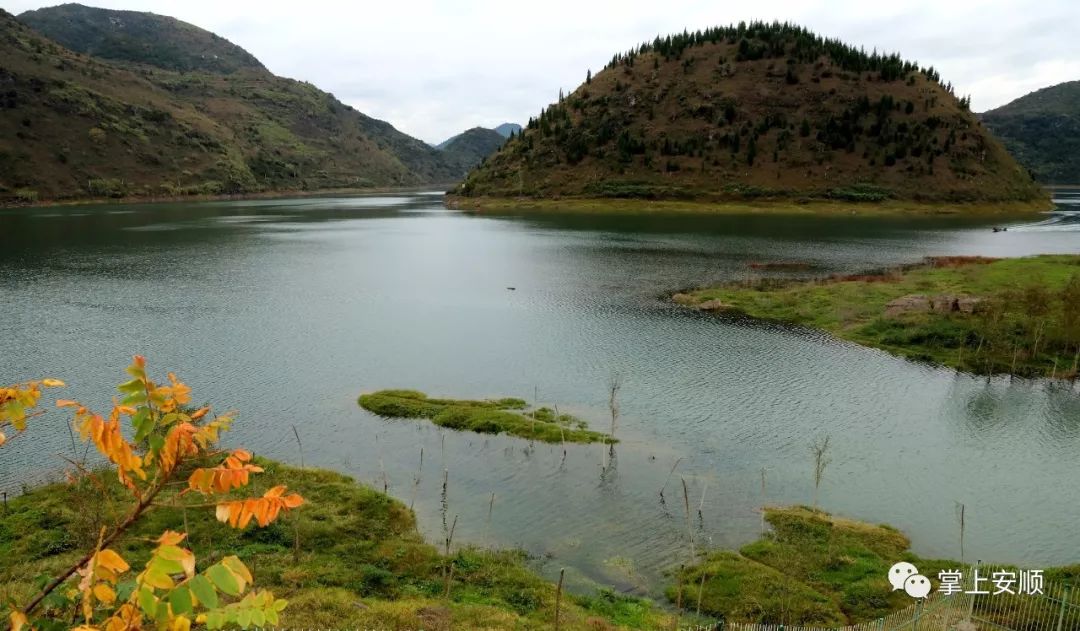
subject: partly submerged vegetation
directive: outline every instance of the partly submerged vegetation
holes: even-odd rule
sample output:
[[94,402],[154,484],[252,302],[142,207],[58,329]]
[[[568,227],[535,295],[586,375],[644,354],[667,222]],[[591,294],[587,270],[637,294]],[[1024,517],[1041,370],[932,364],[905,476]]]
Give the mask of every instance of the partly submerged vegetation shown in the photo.
[[[198,559],[213,563],[228,555],[236,555],[250,568],[255,584],[289,601],[278,626],[285,628],[421,628],[552,629],[557,599],[562,629],[669,628],[671,616],[646,601],[599,591],[595,596],[557,595],[557,587],[527,569],[524,554],[513,551],[489,551],[466,547],[445,553],[424,542],[418,533],[413,513],[403,504],[339,474],[323,470],[299,469],[270,461],[255,460],[266,472],[252,479],[251,490],[260,491],[284,484],[307,499],[303,509],[264,528],[237,530],[222,527],[209,510],[188,510],[166,503],[150,513],[114,546],[136,568],[146,562],[149,550],[143,541],[167,529],[187,534],[187,542]],[[86,546],[93,546],[101,526],[123,517],[125,490],[112,475],[41,487],[8,502],[7,510],[0,513],[0,615],[7,621],[6,603],[24,602],[39,589],[38,576],[52,574],[76,560]],[[73,604],[58,596],[43,603],[51,618],[69,619]],[[121,582],[117,589],[121,596],[131,586]]]
[[567,442],[586,443],[615,441],[610,435],[586,429],[587,425],[575,417],[544,406],[530,411],[523,399],[507,398],[492,400],[466,400],[429,398],[426,394],[413,390],[383,390],[360,396],[358,402],[365,409],[383,417],[393,418],[428,419],[438,425],[453,429],[495,434],[504,433],[528,439],[554,443]]
[[903,356],[982,374],[1005,373],[1037,377],[1076,378],[1080,359],[1080,256],[1048,255],[999,260],[970,257],[934,257],[919,265],[869,274],[800,281],[768,280],[733,284],[675,295],[676,301],[702,309],[740,312],[753,317],[782,321],[823,329],[837,336]]
[[[674,601],[681,592],[682,601],[692,608],[699,602],[702,615],[738,621],[829,626],[839,626],[876,619],[911,605],[913,600],[904,592],[893,590],[887,578],[889,568],[900,560],[912,563],[935,583],[939,571],[966,567],[961,562],[920,558],[911,552],[909,538],[890,526],[870,524],[837,517],[808,507],[766,508],[764,518],[773,527],[758,540],[745,546],[738,552],[723,550],[709,553],[698,563],[684,568],[676,574],[676,583],[667,589],[668,596]],[[1045,578],[1050,581],[1075,580],[1080,566],[1045,569]],[[1052,602],[1040,606],[1054,607]]]

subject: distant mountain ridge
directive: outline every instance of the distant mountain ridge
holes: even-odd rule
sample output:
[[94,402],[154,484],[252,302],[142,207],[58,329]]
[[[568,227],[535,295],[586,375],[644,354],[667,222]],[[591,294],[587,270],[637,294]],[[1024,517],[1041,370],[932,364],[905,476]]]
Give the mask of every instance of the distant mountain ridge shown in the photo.
[[515,134],[521,132],[522,126],[516,123],[508,123],[510,122],[501,124],[494,128],[494,130],[505,138],[509,138],[512,132]]
[[[432,147],[356,110],[308,83],[274,76],[226,42],[228,64],[175,71],[139,62],[136,54],[116,62],[71,51],[0,11],[0,194],[0,200],[66,199],[92,197],[167,196],[449,184],[460,179],[468,169]],[[119,15],[124,24],[134,23],[130,13],[68,6],[54,8],[64,19],[52,19],[49,9],[36,10],[34,22],[47,25],[61,23],[75,15],[94,17],[76,25],[87,41],[98,41],[94,29],[114,28],[109,18]],[[182,22],[141,13],[157,30],[138,30],[170,42],[165,29],[189,29]],[[187,48],[176,59],[196,60]],[[169,65],[155,54],[149,61]],[[140,48],[129,40],[128,54]]]
[[498,150],[507,139],[495,130],[481,127],[474,127],[439,144],[437,148],[443,152],[452,163],[462,166],[466,171],[479,164],[489,156]]
[[981,119],[1002,141],[1019,162],[1028,168],[1040,182],[1051,184],[1080,184],[1080,81],[1071,81],[1037,90],[1000,107],[981,114]]
[[622,54],[564,98],[539,112],[523,131],[468,176],[455,192],[463,197],[628,198],[716,201],[755,199],[877,201],[902,200],[914,203],[992,202],[1049,207],[1048,197],[969,110],[967,99],[958,99],[933,68],[921,68],[894,55],[871,54],[790,24],[754,22],[659,38]]
[[152,13],[101,9],[73,3],[24,12],[17,17],[20,21],[71,50],[109,60],[139,63],[177,71],[204,71],[230,73],[239,70],[267,70],[259,60],[242,48],[215,34],[177,19]]

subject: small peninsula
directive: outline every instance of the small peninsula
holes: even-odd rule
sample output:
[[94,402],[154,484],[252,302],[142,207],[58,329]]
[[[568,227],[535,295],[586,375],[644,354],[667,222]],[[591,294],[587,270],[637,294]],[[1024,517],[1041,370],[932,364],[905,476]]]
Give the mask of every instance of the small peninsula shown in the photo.
[[806,280],[765,279],[675,294],[674,301],[700,310],[735,312],[753,317],[818,328],[845,339],[915,360],[925,361],[976,374],[1010,374],[1027,377],[1076,378],[1080,359],[1080,255],[1045,255],[1025,258],[997,259],[978,257],[932,257],[917,265],[865,274]]

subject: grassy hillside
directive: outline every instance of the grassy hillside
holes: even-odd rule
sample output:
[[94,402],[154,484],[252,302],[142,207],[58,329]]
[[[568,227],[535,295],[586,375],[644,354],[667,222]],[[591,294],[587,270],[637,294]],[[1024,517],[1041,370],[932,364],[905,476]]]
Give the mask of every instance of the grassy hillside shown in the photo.
[[277,77],[258,69],[241,69],[228,74],[212,72],[176,72],[146,65],[113,63],[71,51],[47,39],[0,10],[0,202],[96,197],[163,196],[413,185],[455,181],[465,170],[448,162],[440,152],[382,122],[366,116],[307,83]]
[[496,130],[479,127],[475,127],[453,137],[436,146],[443,151],[449,161],[462,166],[467,170],[476,166],[499,149],[507,139]]
[[932,69],[922,69],[895,56],[872,55],[790,25],[753,23],[661,38],[615,57],[607,67],[544,111],[455,190],[465,197],[498,196],[712,200],[781,199],[804,201],[818,198],[851,201],[908,200],[931,203],[1010,201],[1049,206],[1045,194],[968,110],[967,100],[957,98]]
[[1035,257],[994,260],[982,258],[950,257],[931,259],[919,266],[873,274],[806,281],[768,281],[734,284],[675,295],[678,302],[710,310],[740,312],[756,317],[821,328],[843,338],[917,360],[928,361],[971,372],[985,374],[1006,373],[1037,377],[1077,378],[1080,359],[1080,256],[1047,255]]
[[1050,184],[1080,184],[1080,81],[1072,81],[1041,89],[981,115],[983,121],[1003,142],[1020,163],[1029,168],[1039,181]]
[[[113,547],[133,566],[141,570],[150,550],[145,541],[168,529],[188,534],[187,542],[200,561],[200,569],[228,555],[238,555],[254,575],[254,585],[290,602],[282,615],[281,628],[458,629],[523,630],[551,628],[554,619],[556,587],[527,569],[523,554],[455,547],[448,556],[425,542],[418,533],[413,513],[400,502],[330,471],[297,469],[261,460],[266,470],[251,487],[260,494],[275,484],[286,484],[306,498],[304,507],[265,528],[229,529],[216,521],[212,510],[182,510],[163,502]],[[122,518],[129,496],[111,474],[40,488],[12,500],[0,516],[0,615],[6,620],[9,603],[25,603],[39,588],[37,577],[67,567],[95,544],[100,527]],[[560,617],[562,628],[569,630],[669,628],[671,618],[646,601],[602,591],[594,596],[561,595]],[[60,597],[46,599],[42,611],[55,620],[71,620],[77,604]],[[129,575],[120,583],[120,592],[130,588]],[[453,567],[448,595],[446,573]]]
[[101,9],[72,3],[22,13],[17,17],[20,21],[71,50],[105,59],[146,64],[177,71],[204,71],[229,73],[239,70],[265,70],[264,66],[250,53],[215,34],[171,17],[150,13]]

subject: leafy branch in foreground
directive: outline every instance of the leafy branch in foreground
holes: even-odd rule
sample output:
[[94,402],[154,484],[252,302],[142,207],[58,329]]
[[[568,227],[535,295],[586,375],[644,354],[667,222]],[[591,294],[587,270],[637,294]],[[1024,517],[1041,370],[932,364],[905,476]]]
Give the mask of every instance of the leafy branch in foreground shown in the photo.
[[[298,507],[305,501],[298,493],[287,494],[285,486],[275,486],[261,496],[239,499],[225,495],[247,486],[251,474],[262,472],[245,449],[232,450],[217,466],[196,466],[221,454],[212,449],[232,422],[232,417],[211,415],[209,407],[190,410],[191,389],[169,372],[167,386],[156,383],[147,377],[144,357],[136,356],[126,372],[133,378],[117,387],[124,397],[115,403],[107,419],[75,401],[57,400],[57,406],[74,409],[74,425],[84,441],[90,441],[112,466],[121,484],[131,493],[131,504],[120,523],[102,529],[94,549],[51,580],[20,610],[14,608],[9,618],[13,630],[51,625],[49,618],[30,619],[39,604],[76,575],[78,583],[56,593],[53,599],[71,603],[75,610],[64,613],[64,620],[83,620],[78,629],[115,631],[153,626],[159,629],[186,630],[195,622],[213,630],[234,624],[243,628],[278,623],[278,615],[288,603],[265,591],[247,591],[253,577],[237,556],[230,556],[198,572],[194,553],[183,545],[187,535],[169,530],[159,536],[144,569],[131,580],[121,580],[132,568],[111,546],[169,493],[168,502],[189,508],[214,507],[218,520],[241,530],[253,521],[263,528],[284,512]],[[18,429],[24,428],[26,412],[41,397],[36,383],[3,390],[2,418]],[[134,432],[129,442],[121,431],[121,419],[127,418]],[[203,496],[203,503],[186,503],[191,496]],[[55,380],[44,380],[41,385],[63,385]],[[172,491],[178,481],[183,489]],[[178,478],[187,475],[186,485]]]
[[32,381],[0,388],[0,447],[7,443],[7,438],[3,431],[5,426],[12,426],[18,433],[25,430],[27,419],[40,413],[31,412],[37,405],[40,399],[42,387],[60,387],[65,385],[62,381],[50,378],[39,381]]

